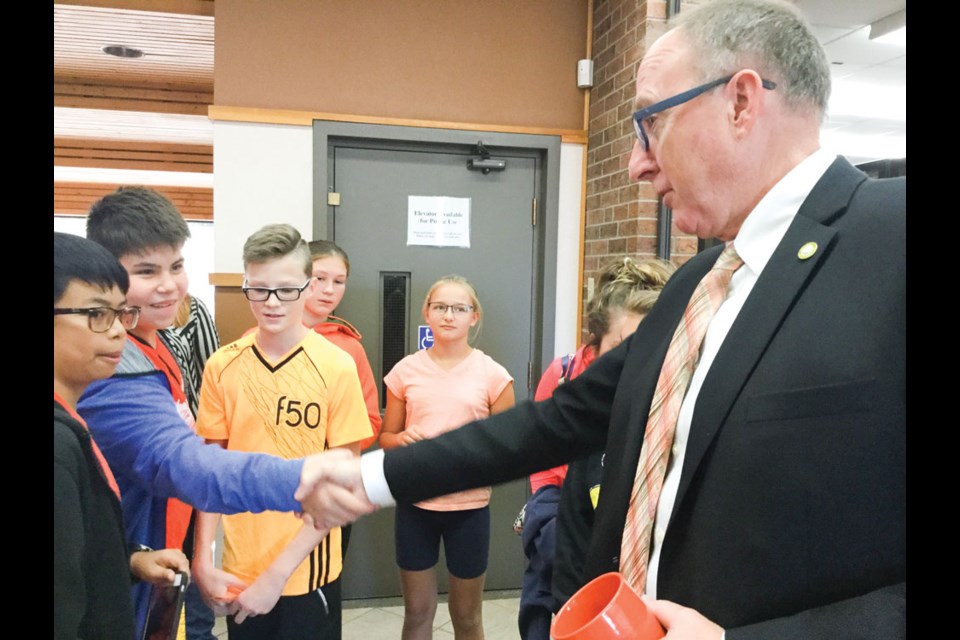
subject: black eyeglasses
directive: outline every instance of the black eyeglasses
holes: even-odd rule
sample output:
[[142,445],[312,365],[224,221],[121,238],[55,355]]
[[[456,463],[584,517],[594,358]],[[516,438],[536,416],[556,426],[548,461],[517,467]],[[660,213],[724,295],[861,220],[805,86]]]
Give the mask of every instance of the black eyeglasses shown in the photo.
[[119,318],[124,330],[130,330],[136,327],[142,309],[138,306],[130,306],[117,309],[106,307],[74,308],[53,308],[53,316],[78,314],[87,316],[89,329],[96,333],[105,333],[113,326],[115,319]]
[[273,288],[253,287],[249,287],[244,283],[242,290],[247,300],[260,302],[267,301],[272,293],[280,301],[293,301],[298,300],[302,292],[308,287],[313,278],[308,278],[302,286],[298,287],[279,287]]
[[[689,101],[714,88],[730,81],[735,76],[731,75],[701,85],[634,112],[633,117],[633,122],[636,134],[643,147],[644,151],[649,151],[649,140],[644,128],[644,121],[661,112]],[[762,87],[770,91],[776,88],[776,83],[762,78]],[[647,122],[648,127],[653,122]]]

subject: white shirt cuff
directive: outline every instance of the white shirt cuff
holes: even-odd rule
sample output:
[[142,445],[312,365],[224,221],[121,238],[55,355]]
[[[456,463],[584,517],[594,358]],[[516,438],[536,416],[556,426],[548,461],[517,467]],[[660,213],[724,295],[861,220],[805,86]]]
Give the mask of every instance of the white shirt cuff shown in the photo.
[[360,459],[361,465],[361,475],[364,489],[370,502],[381,507],[396,506],[396,501],[391,493],[385,477],[383,468],[384,452],[382,448],[362,455]]

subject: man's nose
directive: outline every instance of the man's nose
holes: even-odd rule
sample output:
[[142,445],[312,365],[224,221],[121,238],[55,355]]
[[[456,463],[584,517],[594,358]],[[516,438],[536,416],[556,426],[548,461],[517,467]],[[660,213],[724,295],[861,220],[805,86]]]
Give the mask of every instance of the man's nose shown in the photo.
[[633,181],[639,181],[644,180],[651,181],[659,169],[651,149],[646,151],[638,138],[634,143],[631,153],[628,166],[628,172],[629,178]]

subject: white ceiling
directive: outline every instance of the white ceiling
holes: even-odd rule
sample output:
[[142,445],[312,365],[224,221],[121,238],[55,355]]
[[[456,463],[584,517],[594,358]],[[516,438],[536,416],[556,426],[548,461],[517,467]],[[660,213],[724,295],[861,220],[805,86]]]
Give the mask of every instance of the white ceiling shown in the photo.
[[824,147],[847,157],[855,163],[881,159],[906,158],[906,46],[880,43],[869,39],[870,23],[905,10],[906,0],[795,0],[811,23],[817,36],[824,45],[832,70],[833,86],[827,121],[823,126],[821,140]]

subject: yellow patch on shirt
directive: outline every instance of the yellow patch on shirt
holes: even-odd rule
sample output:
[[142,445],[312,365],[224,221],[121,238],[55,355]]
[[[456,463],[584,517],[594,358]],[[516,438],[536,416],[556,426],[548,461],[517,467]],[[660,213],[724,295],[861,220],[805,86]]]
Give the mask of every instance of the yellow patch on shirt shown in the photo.
[[600,485],[598,484],[590,488],[589,493],[592,505],[595,510],[596,510],[598,503],[600,492]]

